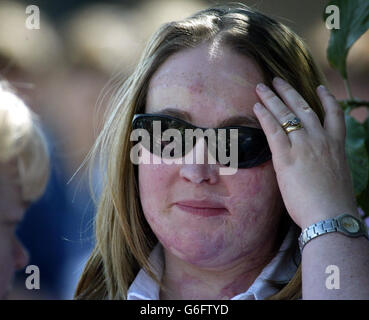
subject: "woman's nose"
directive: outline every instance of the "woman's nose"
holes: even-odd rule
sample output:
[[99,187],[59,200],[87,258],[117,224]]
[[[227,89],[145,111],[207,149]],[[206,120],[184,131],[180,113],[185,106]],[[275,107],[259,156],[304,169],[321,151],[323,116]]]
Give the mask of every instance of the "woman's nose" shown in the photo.
[[198,184],[204,181],[206,181],[211,184],[215,184],[218,180],[217,164],[214,158],[209,161],[207,145],[204,138],[200,138],[196,143],[192,150],[185,156],[183,165],[181,165],[180,172],[180,176],[194,183]]
[[29,260],[29,255],[26,249],[17,238],[14,241],[14,246],[13,251],[15,266],[16,270],[20,270],[24,268],[28,264]]

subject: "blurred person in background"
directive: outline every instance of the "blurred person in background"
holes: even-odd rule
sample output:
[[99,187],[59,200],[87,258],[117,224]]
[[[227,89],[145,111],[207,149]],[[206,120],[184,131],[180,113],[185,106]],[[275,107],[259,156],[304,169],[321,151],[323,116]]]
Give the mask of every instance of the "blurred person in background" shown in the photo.
[[[95,138],[95,134],[98,129],[94,118],[95,104],[100,105],[100,111],[104,112],[104,101],[98,101],[100,93],[113,73],[119,70],[117,77],[125,77],[130,65],[136,54],[139,43],[134,34],[136,14],[133,10],[127,12],[122,6],[100,5],[87,6],[72,13],[57,26],[53,25],[47,18],[46,12],[41,12],[41,28],[37,30],[29,30],[24,27],[25,5],[17,2],[0,2],[0,72],[8,77],[43,120],[51,157],[51,179],[44,196],[30,208],[26,218],[18,230],[19,236],[24,242],[29,251],[31,263],[40,266],[42,279],[40,291],[32,293],[24,290],[24,274],[18,274],[19,289],[13,292],[13,299],[29,298],[34,299],[46,298],[61,299],[71,299],[84,264],[84,256],[88,256],[94,244],[92,225],[94,210],[91,202],[88,183],[84,176],[77,175],[71,179],[83,161]],[[99,178],[97,176],[94,190],[98,193]]]
[[24,214],[30,203],[35,202],[43,193],[46,187],[49,175],[49,157],[46,142],[37,117],[11,89],[3,79],[0,83],[0,299],[4,299],[10,291],[14,272],[25,267],[29,260],[28,254],[15,233],[18,224],[23,220]]
[[[53,24],[49,21],[45,12],[41,12],[40,29],[34,30],[25,28],[25,11],[26,5],[16,1],[1,1],[0,6],[0,74],[7,78],[18,94],[33,111],[37,113],[42,121],[44,131],[50,154],[50,179],[43,196],[31,205],[17,231],[18,236],[29,252],[30,264],[37,265],[40,270],[40,289],[31,291],[26,289],[24,285],[25,277],[24,272],[20,272],[16,275],[14,289],[9,296],[10,299],[60,299],[65,298],[65,280],[63,276],[63,271],[69,260],[71,248],[77,247],[79,243],[69,241],[73,232],[73,239],[78,239],[79,235],[74,235],[80,223],[81,214],[75,207],[69,193],[67,182],[71,178],[67,171],[68,165],[68,160],[62,147],[65,143],[66,138],[56,129],[61,126],[56,124],[67,119],[59,119],[53,108],[53,102],[61,97],[52,95],[47,89],[47,85],[57,73],[61,75],[66,66],[63,44]],[[76,197],[75,204],[80,200]]]

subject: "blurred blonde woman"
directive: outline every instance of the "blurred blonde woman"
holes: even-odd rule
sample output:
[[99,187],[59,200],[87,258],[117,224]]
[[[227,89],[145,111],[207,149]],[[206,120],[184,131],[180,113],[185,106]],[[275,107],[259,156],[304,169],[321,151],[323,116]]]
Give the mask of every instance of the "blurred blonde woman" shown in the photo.
[[[203,10],[183,20],[166,23],[152,36],[134,72],[120,87],[108,113],[105,125],[92,152],[92,161],[99,152],[105,178],[103,191],[99,199],[96,221],[96,246],[86,265],[75,294],[76,299],[308,299],[369,298],[369,243],[357,212],[350,174],[345,158],[344,145],[345,130],[343,114],[334,98],[322,84],[323,79],[303,41],[287,27],[240,3],[230,3]],[[132,162],[131,151],[136,144],[131,138],[132,129],[145,129],[152,140],[154,120],[161,122],[162,129],[176,129],[182,132],[189,128],[236,128],[238,132],[238,158],[237,173],[230,175],[221,175],[219,170],[227,164],[207,161],[203,164],[186,162],[170,164],[163,162],[160,154],[141,143],[141,152],[150,151],[150,164]],[[329,290],[326,286],[326,267],[336,265],[340,271],[340,290]],[[344,213],[346,221],[361,227],[354,232],[344,232],[327,228],[341,219]],[[195,154],[207,155],[205,138],[199,138],[188,154],[181,154],[182,160]],[[298,245],[299,234],[309,227],[311,238],[304,235]],[[311,226],[316,223],[324,230],[319,236]]]
[[28,255],[25,249],[16,236],[15,230],[19,222],[23,219],[24,213],[28,206],[42,195],[47,184],[49,173],[49,157],[45,139],[36,116],[12,90],[6,81],[0,81],[0,88],[0,299],[5,298],[10,291],[13,274],[16,270],[24,268],[28,261]]

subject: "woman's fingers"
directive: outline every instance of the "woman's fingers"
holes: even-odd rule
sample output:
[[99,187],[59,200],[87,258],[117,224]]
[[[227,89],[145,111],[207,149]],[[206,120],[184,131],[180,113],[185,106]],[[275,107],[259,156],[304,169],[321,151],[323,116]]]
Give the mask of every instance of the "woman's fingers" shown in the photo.
[[266,135],[270,149],[273,155],[278,157],[278,155],[285,154],[290,151],[291,143],[288,137],[284,131],[280,124],[268,109],[264,107],[261,103],[256,103],[254,106],[254,111],[262,127],[262,128]]
[[274,92],[267,86],[261,83],[256,86],[257,92],[263,103],[272,113],[276,118],[281,125],[286,121],[291,119],[295,116],[292,112]]
[[[288,107],[285,104],[270,88],[263,84],[258,84],[256,88],[257,93],[265,106],[268,109],[278,122],[280,127],[287,121],[294,119],[297,115]],[[300,129],[289,133],[289,137],[292,142],[300,139],[306,135],[305,129]],[[303,126],[305,125],[303,119],[301,119]],[[281,127],[283,133],[286,134]]]
[[[254,111],[258,117],[263,129],[267,136],[272,153],[275,155],[280,151],[286,150],[294,144],[298,145],[306,143],[313,137],[324,140],[324,136],[329,136],[337,141],[344,142],[345,136],[345,127],[344,114],[342,110],[334,97],[330,94],[326,88],[322,86],[318,87],[317,92],[319,96],[326,113],[324,124],[323,128],[317,115],[310,107],[300,94],[290,85],[285,81],[275,77],[273,84],[280,97],[264,84],[258,84],[256,91],[263,104],[261,108],[254,108]],[[282,128],[283,123],[294,118],[297,117],[302,121],[303,128],[293,131],[288,134]],[[310,134],[310,138],[305,140]]]
[[345,138],[346,130],[345,126],[344,113],[342,109],[337,102],[334,96],[330,94],[330,93],[324,86],[320,86],[317,88],[317,92],[326,113],[324,123],[324,127],[330,136],[335,139],[344,142]]
[[295,113],[298,118],[300,118],[307,132],[311,134],[321,134],[323,129],[321,125],[320,121],[316,113],[312,109],[301,95],[287,82],[282,79],[277,77],[273,81],[273,85],[277,92],[283,100],[286,105]]

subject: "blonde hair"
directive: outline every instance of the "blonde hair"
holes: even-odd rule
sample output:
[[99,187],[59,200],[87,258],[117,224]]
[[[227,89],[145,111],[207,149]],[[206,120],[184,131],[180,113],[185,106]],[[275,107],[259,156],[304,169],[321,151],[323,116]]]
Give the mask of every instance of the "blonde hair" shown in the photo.
[[[76,299],[126,299],[128,289],[141,267],[152,277],[155,278],[148,260],[148,256],[157,240],[145,219],[140,205],[137,181],[137,167],[130,162],[130,144],[131,121],[135,113],[144,112],[145,102],[149,81],[153,74],[168,57],[184,48],[193,48],[204,42],[216,41],[222,45],[227,46],[238,53],[251,58],[260,66],[266,84],[271,85],[272,78],[279,76],[292,84],[305,99],[323,121],[324,113],[315,89],[323,79],[303,41],[287,27],[252,9],[241,3],[231,3],[223,5],[219,5],[200,11],[181,21],[174,21],[162,25],[149,41],[136,68],[119,89],[111,104],[111,109],[107,114],[107,120],[91,153],[91,162],[99,152],[105,179],[104,186],[98,205],[96,221],[96,245],[86,265],[75,293]],[[301,267],[290,282],[269,299],[295,299],[301,296]]]
[[0,80],[0,163],[6,163],[15,160],[17,161],[19,177],[22,193],[22,199],[27,202],[33,202],[42,195],[46,186],[49,175],[49,157],[46,142],[38,121],[37,117],[12,90],[7,82]]

